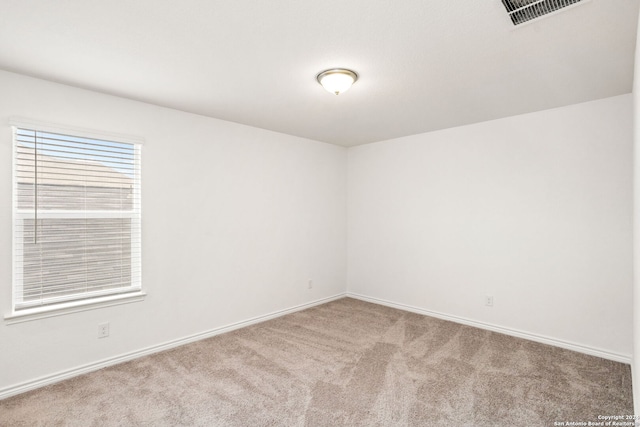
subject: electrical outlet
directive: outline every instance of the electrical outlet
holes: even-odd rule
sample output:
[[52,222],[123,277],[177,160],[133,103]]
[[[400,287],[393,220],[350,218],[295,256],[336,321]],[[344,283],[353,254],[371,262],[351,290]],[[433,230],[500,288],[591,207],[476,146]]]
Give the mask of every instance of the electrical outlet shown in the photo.
[[308,280],[308,289],[312,289],[313,287],[313,282],[312,280]]
[[485,298],[485,305],[488,306],[493,306],[494,302],[493,296],[491,295],[486,295]]
[[107,322],[108,323],[103,323],[98,325],[98,338],[105,338],[109,336],[109,323]]

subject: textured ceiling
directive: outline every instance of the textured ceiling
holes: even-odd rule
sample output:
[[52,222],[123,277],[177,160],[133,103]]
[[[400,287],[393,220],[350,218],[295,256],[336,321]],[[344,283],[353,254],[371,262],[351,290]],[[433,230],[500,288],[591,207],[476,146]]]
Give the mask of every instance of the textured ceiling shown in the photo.
[[[11,71],[235,122],[332,143],[350,146],[572,104],[631,92],[636,28],[640,0],[591,0],[514,29],[500,0],[405,0],[401,1],[341,0],[251,0],[106,0],[0,0],[0,68]],[[331,67],[350,67],[361,77],[349,92],[339,96],[328,94],[315,82],[316,73]]]

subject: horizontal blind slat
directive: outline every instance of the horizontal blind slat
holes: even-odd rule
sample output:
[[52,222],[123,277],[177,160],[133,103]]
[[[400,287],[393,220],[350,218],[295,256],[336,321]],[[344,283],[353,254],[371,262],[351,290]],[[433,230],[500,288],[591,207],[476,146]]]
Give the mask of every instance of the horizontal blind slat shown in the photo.
[[77,289],[81,287],[83,291],[93,288],[120,284],[121,283],[130,283],[130,272],[128,272],[126,278],[122,275],[114,275],[104,274],[100,276],[96,275],[85,278],[78,275],[70,275],[66,278],[60,277],[53,281],[46,283],[46,287],[42,284],[32,286],[23,288],[25,294],[32,294],[36,293],[43,294],[55,293],[61,290]]
[[[134,153],[133,149],[110,147],[108,145],[86,144],[79,142],[65,140],[58,138],[52,138],[38,137],[38,145],[44,147],[49,147],[64,148],[64,151],[70,151],[70,149],[80,150],[84,152],[101,152],[113,154],[118,154],[122,157],[133,157]],[[35,144],[36,140],[35,137],[31,137],[19,136],[17,139],[18,142],[29,144]],[[25,145],[19,145],[20,148],[28,147]]]
[[111,288],[128,287],[132,284],[128,277],[124,278],[120,277],[116,278],[108,276],[102,278],[89,281],[82,280],[74,280],[73,276],[65,282],[61,282],[57,285],[49,285],[45,288],[43,287],[25,288],[23,295],[24,297],[35,296],[44,296],[72,292],[76,293],[83,292],[88,292],[99,289]]
[[[42,131],[38,131],[38,139],[54,140],[70,142],[74,142],[79,144],[95,146],[123,147],[123,149],[133,149],[129,147],[138,148],[137,144],[126,142],[121,142],[110,140],[106,140],[84,137],[75,136],[53,132]],[[37,131],[22,128],[18,128],[16,133],[18,138],[35,138],[35,132]]]

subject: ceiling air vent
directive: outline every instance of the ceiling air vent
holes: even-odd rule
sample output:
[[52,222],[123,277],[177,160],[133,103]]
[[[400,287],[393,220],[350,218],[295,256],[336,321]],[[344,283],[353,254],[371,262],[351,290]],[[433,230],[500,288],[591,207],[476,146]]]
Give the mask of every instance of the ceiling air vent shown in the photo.
[[582,0],[502,0],[502,2],[506,8],[514,25],[518,25],[557,11],[563,8],[580,2]]

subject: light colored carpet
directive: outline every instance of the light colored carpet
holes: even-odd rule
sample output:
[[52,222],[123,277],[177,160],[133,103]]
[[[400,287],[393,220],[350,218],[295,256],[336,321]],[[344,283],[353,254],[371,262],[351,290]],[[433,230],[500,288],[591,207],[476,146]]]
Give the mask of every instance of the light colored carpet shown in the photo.
[[297,313],[102,370],[0,401],[0,426],[123,426],[134,425],[167,426],[195,425],[204,426],[554,426],[554,422],[597,421],[598,415],[632,414],[630,366],[466,326],[346,298]]

